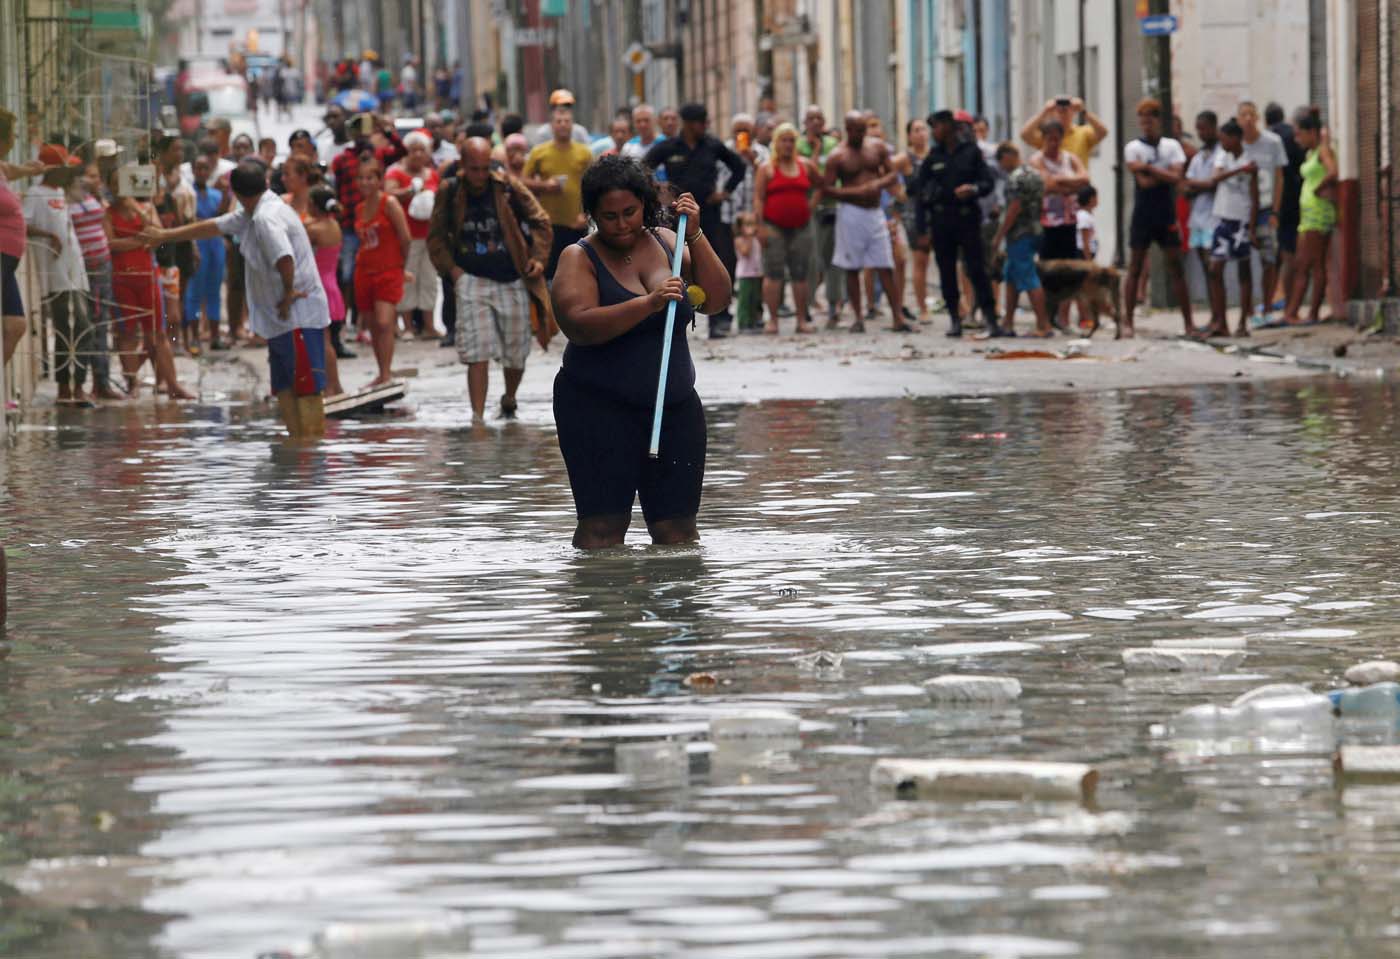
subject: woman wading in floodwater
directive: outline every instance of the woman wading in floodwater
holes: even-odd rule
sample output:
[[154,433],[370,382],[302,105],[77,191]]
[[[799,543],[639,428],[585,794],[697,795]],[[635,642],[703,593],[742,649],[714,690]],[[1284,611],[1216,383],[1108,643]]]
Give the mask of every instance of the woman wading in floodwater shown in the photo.
[[[661,227],[663,213],[655,179],[636,161],[611,155],[595,161],[582,178],[582,203],[598,232],[563,250],[551,290],[558,322],[569,342],[554,387],[554,407],[560,447],[567,467],[579,520],[572,543],[583,550],[621,545],[630,523],[633,502],[638,496],[652,541],[659,545],[695,542],[706,447],[704,411],[694,387],[695,373],[685,335],[696,313],[685,297],[688,282],[703,290],[705,313],[722,312],[730,302],[731,284],[727,271],[699,228],[700,209],[691,195],[683,193],[673,205],[674,213],[688,216],[681,278],[670,277],[676,233]],[[670,301],[677,301],[658,460],[649,458],[648,451],[667,310]]]

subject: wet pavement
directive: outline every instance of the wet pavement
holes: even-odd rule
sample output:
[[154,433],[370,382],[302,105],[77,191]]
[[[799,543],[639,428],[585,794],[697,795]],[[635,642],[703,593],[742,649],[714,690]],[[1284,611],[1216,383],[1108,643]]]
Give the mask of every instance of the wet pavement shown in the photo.
[[[364,954],[752,959],[929,956],[1379,956],[1394,949],[1400,787],[1336,788],[1328,752],[1184,756],[1151,730],[1183,708],[1280,681],[1330,688],[1355,661],[1391,656],[1397,597],[1395,386],[1319,378],[1128,392],[714,405],[700,547],[655,551],[635,529],[628,548],[586,557],[571,550],[572,505],[547,412],[475,434],[431,413],[338,425],[319,448],[288,448],[264,405],[30,413],[9,441],[2,536],[9,550],[11,610],[0,674],[0,952],[7,956],[242,957],[300,951],[331,924],[399,923],[396,942]],[[872,765],[884,756],[1059,760],[1092,763],[1102,775],[1095,803],[904,800],[869,782]],[[1123,648],[1200,637],[1247,637],[1244,662],[1227,675],[1125,674]],[[782,709],[801,718],[800,736],[774,755],[728,755],[706,734],[712,718],[753,709]],[[974,708],[935,704],[918,684],[944,672],[1012,675],[1025,687],[1016,703]],[[615,747],[667,739],[686,744],[687,759],[639,776]],[[438,953],[416,944],[434,923],[453,927]]]

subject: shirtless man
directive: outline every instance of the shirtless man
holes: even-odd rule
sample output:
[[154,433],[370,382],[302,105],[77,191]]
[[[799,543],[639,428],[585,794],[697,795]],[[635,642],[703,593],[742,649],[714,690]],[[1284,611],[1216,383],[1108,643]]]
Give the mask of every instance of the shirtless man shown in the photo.
[[[834,265],[847,271],[847,294],[856,318],[850,332],[864,332],[860,279],[862,269],[873,269],[893,302],[899,302],[893,280],[893,252],[890,234],[880,203],[881,192],[897,183],[889,146],[882,140],[867,137],[868,119],[864,112],[852,111],[845,115],[846,141],[829,155],[824,172],[824,192],[837,200]],[[896,312],[894,316],[894,331],[911,332],[915,330]]]

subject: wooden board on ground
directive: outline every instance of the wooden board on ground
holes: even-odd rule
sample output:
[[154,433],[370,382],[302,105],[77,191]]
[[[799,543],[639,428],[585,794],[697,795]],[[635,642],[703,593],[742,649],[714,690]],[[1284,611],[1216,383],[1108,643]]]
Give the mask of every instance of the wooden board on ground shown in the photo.
[[387,404],[401,400],[406,394],[405,384],[397,379],[387,383],[325,399],[325,414],[329,417],[351,417],[356,415],[381,413]]

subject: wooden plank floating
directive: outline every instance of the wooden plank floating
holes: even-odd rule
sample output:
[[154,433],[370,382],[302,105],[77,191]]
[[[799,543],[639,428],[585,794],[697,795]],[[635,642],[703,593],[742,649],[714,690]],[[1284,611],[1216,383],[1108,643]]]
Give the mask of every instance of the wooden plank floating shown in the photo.
[[871,780],[875,786],[893,787],[900,798],[1010,798],[1092,800],[1099,778],[1097,770],[1085,764],[995,759],[880,759],[872,769]]
[[387,404],[403,399],[406,394],[406,386],[401,380],[393,380],[384,384],[326,399],[324,403],[325,413],[327,417],[351,417],[356,415],[381,413]]

